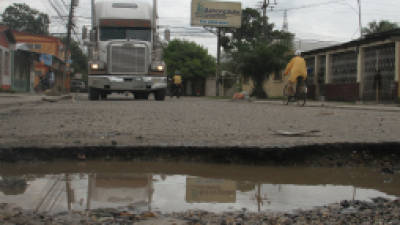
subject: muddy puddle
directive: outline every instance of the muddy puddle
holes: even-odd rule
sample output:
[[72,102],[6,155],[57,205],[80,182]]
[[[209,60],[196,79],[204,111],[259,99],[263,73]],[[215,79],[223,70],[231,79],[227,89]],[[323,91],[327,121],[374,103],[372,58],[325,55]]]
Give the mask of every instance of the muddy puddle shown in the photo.
[[131,162],[87,161],[85,162],[65,162],[9,164],[1,163],[0,168],[0,203],[12,203],[23,208],[40,212],[46,212],[55,213],[70,210],[81,210],[103,208],[117,208],[123,210],[137,211],[176,212],[198,209],[216,212],[235,211],[244,209],[255,212],[259,211],[288,212],[298,209],[310,209],[317,206],[321,206],[346,200],[367,200],[378,197],[393,199],[400,196],[400,174],[382,174],[379,170],[372,168],[340,168],[274,167],[184,163],[176,162]]

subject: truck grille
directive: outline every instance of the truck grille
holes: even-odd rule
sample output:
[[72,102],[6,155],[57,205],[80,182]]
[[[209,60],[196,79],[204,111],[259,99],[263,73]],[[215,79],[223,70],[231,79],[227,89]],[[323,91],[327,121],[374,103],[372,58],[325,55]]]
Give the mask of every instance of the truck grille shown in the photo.
[[111,46],[111,73],[146,73],[146,51],[145,47],[127,46]]

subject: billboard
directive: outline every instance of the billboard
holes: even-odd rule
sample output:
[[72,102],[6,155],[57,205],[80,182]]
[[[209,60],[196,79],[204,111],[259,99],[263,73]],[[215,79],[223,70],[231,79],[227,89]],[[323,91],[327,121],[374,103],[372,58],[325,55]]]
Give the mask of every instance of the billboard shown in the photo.
[[208,0],[192,0],[191,11],[191,26],[199,26],[222,27],[230,27],[239,28],[241,25],[241,2],[224,2]]
[[186,177],[186,192],[185,199],[186,197],[186,202],[191,203],[206,203],[210,202],[227,203],[236,203],[236,182],[227,180],[215,179],[211,179],[195,177]]

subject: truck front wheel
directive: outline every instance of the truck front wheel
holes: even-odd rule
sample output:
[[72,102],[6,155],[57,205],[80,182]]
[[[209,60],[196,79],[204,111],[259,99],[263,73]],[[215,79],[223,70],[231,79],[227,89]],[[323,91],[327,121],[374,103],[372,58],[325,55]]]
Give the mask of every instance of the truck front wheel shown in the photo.
[[155,94],[155,99],[158,101],[164,101],[165,99],[166,94],[166,90],[158,90],[160,91],[156,91]]
[[107,98],[107,92],[104,92],[104,91],[100,93],[100,96],[102,100],[106,100]]
[[100,94],[98,90],[97,92],[97,90],[93,88],[89,88],[88,93],[89,100],[93,101],[94,100],[99,100]]

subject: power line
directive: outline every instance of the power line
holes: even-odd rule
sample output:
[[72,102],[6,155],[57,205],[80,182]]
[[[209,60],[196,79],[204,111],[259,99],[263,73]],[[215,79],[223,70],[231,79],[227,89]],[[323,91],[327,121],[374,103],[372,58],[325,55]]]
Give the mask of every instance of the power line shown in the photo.
[[287,11],[303,9],[307,8],[311,8],[323,6],[325,5],[342,3],[342,2],[346,0],[334,0],[330,1],[319,3],[304,5],[301,6],[288,8],[278,9],[274,10],[276,9],[271,10],[271,12],[283,12],[287,10]]

